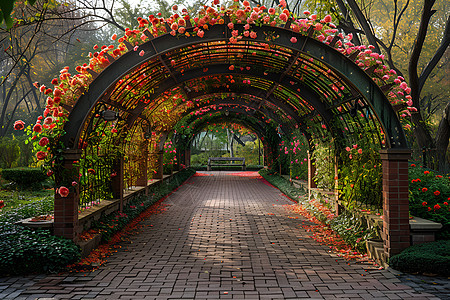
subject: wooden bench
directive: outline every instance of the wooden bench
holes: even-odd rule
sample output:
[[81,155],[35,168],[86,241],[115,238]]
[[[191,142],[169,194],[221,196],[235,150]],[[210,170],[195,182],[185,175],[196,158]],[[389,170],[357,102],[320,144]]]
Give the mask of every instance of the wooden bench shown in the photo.
[[[245,162],[245,158],[243,157],[211,157],[208,159],[208,163],[207,170],[211,172],[212,166],[241,166],[243,171],[244,170],[246,169]],[[230,163],[213,163],[215,162],[232,162]],[[240,162],[241,163],[236,163],[236,162]]]

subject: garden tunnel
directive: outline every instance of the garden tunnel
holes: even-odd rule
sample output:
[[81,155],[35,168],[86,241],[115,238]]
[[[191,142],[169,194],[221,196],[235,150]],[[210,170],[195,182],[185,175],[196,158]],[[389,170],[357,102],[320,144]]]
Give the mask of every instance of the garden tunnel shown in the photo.
[[[116,197],[123,193],[124,169],[134,169],[135,178],[131,185],[147,181],[149,164],[156,164],[157,176],[161,175],[161,146],[167,135],[174,135],[174,140],[184,145],[210,121],[240,123],[267,141],[268,136],[291,135],[295,128],[307,135],[332,135],[338,150],[357,143],[362,135],[367,136],[379,147],[383,166],[384,235],[385,251],[388,256],[398,253],[409,245],[407,162],[410,154],[398,114],[399,107],[393,107],[386,95],[392,92],[394,85],[382,80],[377,67],[357,65],[361,50],[348,51],[336,45],[342,45],[343,36],[331,37],[324,42],[317,40],[313,27],[298,32],[291,23],[292,19],[278,26],[263,25],[251,27],[251,35],[245,34],[247,28],[242,24],[229,25],[232,20],[224,15],[225,22],[218,22],[204,30],[186,24],[186,34],[168,34],[155,35],[147,29],[124,36],[119,52],[104,50],[95,54],[96,64],[85,65],[80,72],[79,81],[86,79],[88,87],[76,89],[72,101],[66,101],[63,106],[69,113],[61,140],[64,145],[64,171],[78,167],[72,162],[81,160],[99,172],[102,168],[101,164],[111,166],[121,174],[110,179],[111,170],[101,171],[105,182],[113,181]],[[55,196],[55,234],[76,239],[78,206],[80,193],[72,192],[67,197]],[[187,164],[188,153],[179,151],[178,156],[182,163]],[[123,167],[123,153],[128,153],[130,166]],[[276,152],[276,142],[266,142],[264,147],[272,147]],[[236,31],[244,34],[232,42]],[[89,194],[97,186],[89,185]]]

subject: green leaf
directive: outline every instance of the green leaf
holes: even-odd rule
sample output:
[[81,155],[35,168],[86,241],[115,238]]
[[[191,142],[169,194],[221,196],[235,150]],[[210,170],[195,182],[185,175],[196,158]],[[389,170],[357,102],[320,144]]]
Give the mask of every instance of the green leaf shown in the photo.
[[13,1],[0,1],[0,8],[1,12],[0,21],[4,21],[2,20],[4,19],[8,29],[12,27],[13,23],[13,21],[11,17],[11,13],[13,9],[15,0],[11,0]]

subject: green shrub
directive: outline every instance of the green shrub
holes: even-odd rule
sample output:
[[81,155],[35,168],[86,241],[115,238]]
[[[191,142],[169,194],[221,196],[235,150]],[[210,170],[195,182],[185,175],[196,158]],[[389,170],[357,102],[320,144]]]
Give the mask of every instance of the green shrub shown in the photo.
[[80,256],[80,250],[72,241],[57,237],[51,235],[48,230],[34,231],[13,223],[20,220],[53,212],[53,197],[44,197],[43,199],[9,210],[3,214],[0,214],[0,275],[13,275],[33,273],[54,273],[63,270],[65,266],[78,260]]
[[3,226],[0,235],[0,275],[15,275],[31,273],[55,273],[64,270],[65,266],[75,262],[80,259],[80,249],[73,241],[51,235],[48,230],[32,230],[23,228],[19,226],[12,225],[10,226]]
[[390,267],[403,272],[414,273],[428,273],[437,274],[443,276],[450,276],[450,240],[443,240],[435,242],[416,245],[408,248],[399,254],[392,257],[389,261]]
[[409,170],[409,188],[410,196],[409,194],[410,214],[416,216],[436,222],[440,223],[444,226],[437,234],[437,239],[450,239],[450,179],[448,175],[442,175],[432,170],[426,169],[411,163]]
[[11,169],[3,169],[1,174],[3,179],[16,183],[20,188],[29,189],[42,189],[42,182],[46,180],[47,178],[46,174],[44,173],[42,169],[38,168],[15,168]]
[[8,168],[17,167],[21,156],[21,152],[20,141],[13,136],[11,137],[0,137],[0,168]]

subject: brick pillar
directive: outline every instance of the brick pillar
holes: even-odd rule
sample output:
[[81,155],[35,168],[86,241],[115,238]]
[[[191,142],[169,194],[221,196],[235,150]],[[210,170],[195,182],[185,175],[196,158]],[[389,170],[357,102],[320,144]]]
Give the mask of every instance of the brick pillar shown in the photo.
[[120,209],[122,212],[123,206],[124,184],[124,161],[123,157],[118,157],[114,163],[113,167],[113,171],[115,174],[115,176],[111,178],[112,191],[114,200],[115,199],[120,199]]
[[158,151],[157,154],[157,165],[156,172],[153,177],[153,179],[163,179],[163,156],[164,152],[162,151]]
[[307,151],[308,161],[308,188],[316,188],[317,186],[314,180],[314,177],[316,169],[312,159],[311,160],[311,155],[309,150]]
[[190,148],[189,148],[185,150],[185,165],[186,167],[190,167],[191,157],[191,152]]
[[148,147],[148,141],[144,141],[141,146],[141,151],[142,155],[141,160],[139,164],[139,175],[136,181],[136,186],[143,186],[147,187],[148,183],[148,152],[149,154]]
[[383,172],[383,234],[385,254],[389,257],[399,253],[406,248],[410,246],[409,207],[408,170],[408,161],[412,152],[408,149],[384,149],[380,150]]
[[[77,240],[79,195],[79,185],[72,186],[72,181],[79,182],[79,169],[73,164],[81,159],[81,150],[78,149],[72,150],[73,149],[64,151],[63,168],[61,174],[55,174],[57,190],[55,190],[54,211],[54,235],[74,240]],[[58,189],[62,187],[63,186],[69,189],[69,193],[66,197],[62,197],[58,192]],[[68,178],[67,176],[71,177],[73,178]]]

